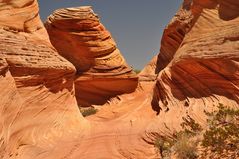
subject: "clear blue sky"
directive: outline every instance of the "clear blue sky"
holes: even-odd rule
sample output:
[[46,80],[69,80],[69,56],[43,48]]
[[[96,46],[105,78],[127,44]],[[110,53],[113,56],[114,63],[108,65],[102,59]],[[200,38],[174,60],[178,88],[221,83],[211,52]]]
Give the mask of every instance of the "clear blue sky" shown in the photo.
[[111,33],[123,55],[128,63],[130,65],[137,69],[142,69],[151,59],[154,55],[158,54],[160,45],[160,41],[162,34],[163,30],[168,23],[176,12],[181,4],[182,0],[38,0],[40,7],[40,14],[43,21],[45,21],[46,17],[49,15],[55,10],[59,8],[72,7],[88,5],[93,6],[94,12],[98,14],[101,19],[101,21],[104,25]]

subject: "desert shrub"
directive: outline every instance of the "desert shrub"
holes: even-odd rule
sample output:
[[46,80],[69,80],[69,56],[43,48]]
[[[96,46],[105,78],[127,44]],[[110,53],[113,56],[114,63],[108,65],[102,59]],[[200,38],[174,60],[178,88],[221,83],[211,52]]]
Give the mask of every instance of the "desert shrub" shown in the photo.
[[158,137],[155,141],[154,145],[157,149],[162,158],[165,158],[170,156],[171,152],[171,148],[174,144],[174,140],[169,138],[162,137]]
[[193,138],[202,131],[202,127],[193,119],[189,116],[186,117],[182,117],[183,121],[181,124],[181,125],[183,129],[184,130],[174,133],[172,138],[158,137],[155,141],[155,146],[160,154],[163,158],[168,157],[172,155],[172,153],[174,153],[181,159],[195,159],[198,157],[197,153],[197,149],[198,141],[194,140]]
[[142,71],[138,69],[134,69],[134,71],[137,75],[138,74]]
[[198,155],[197,154],[197,149],[198,141],[192,139],[193,136],[190,133],[190,136],[187,132],[181,131],[173,135],[175,137],[173,138],[165,138],[161,137],[157,138],[155,142],[155,146],[162,157],[162,158],[166,158],[171,156],[174,152],[180,159],[196,159]]
[[208,123],[209,127],[203,135],[202,146],[207,149],[209,149],[214,153],[221,154],[225,154],[225,152],[239,153],[238,151],[239,149],[239,109],[234,109],[226,107],[221,104],[218,106],[218,110],[210,113],[206,112],[207,116],[209,117],[208,119]]
[[[207,155],[207,152],[211,152],[212,157],[216,155],[222,156],[227,158],[229,154],[230,158],[235,158],[239,156],[239,109],[235,109],[224,106],[221,104],[219,104],[218,109],[212,112],[205,112],[208,118],[207,123],[208,127],[205,131],[196,121],[189,116],[183,117],[183,121],[181,125],[184,130],[174,133],[173,138],[169,140],[162,137],[156,140],[155,144],[158,149],[162,152],[168,152],[169,156],[173,152],[181,159],[194,159],[198,158],[198,154],[197,148],[200,142],[203,149],[203,153]],[[201,141],[195,139],[200,136],[202,136]]]
[[84,115],[84,117],[92,115],[97,113],[97,109],[96,109],[92,107],[85,109],[80,109],[80,111],[83,117]]
[[198,123],[192,118],[189,115],[186,117],[181,118],[183,119],[183,123],[182,121],[181,126],[183,129],[183,131],[182,132],[190,136],[194,136],[202,132],[203,129],[202,128],[199,123]]
[[197,152],[198,152],[197,148],[199,141],[194,137],[199,134],[200,134],[203,129],[202,128],[195,120],[188,115],[188,116],[182,118],[183,120],[182,124],[181,122],[181,128],[182,126],[183,130],[176,133],[176,141],[173,147],[174,153],[181,159],[194,159],[198,158],[198,156]]
[[177,140],[174,145],[173,148],[174,151],[178,157],[178,158],[183,159],[196,159],[198,156],[197,151],[198,151],[197,149],[198,141],[192,139],[192,136],[190,135],[186,132],[182,133],[177,137]]

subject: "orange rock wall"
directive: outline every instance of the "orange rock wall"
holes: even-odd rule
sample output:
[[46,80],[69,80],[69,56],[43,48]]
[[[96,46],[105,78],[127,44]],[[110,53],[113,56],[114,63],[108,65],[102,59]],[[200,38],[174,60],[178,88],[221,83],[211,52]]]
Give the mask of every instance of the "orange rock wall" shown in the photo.
[[[239,76],[239,66],[238,60],[239,54],[238,49],[239,25],[239,11],[238,9],[239,3],[235,1],[224,0],[218,2],[207,0],[209,1],[185,1],[182,7],[173,19],[166,29],[162,41],[161,51],[158,57],[158,68],[159,74],[154,94],[153,104],[158,110],[163,109],[167,110],[174,106],[182,105],[186,106],[201,105],[207,106],[214,105],[218,105],[218,103],[237,106],[239,102],[238,98],[239,94],[238,84]],[[166,65],[164,64],[166,58],[169,59]]]
[[[83,119],[79,111],[74,95],[74,79],[75,69],[73,65],[58,54],[49,41],[47,33],[39,19],[37,1],[19,0],[21,1],[0,1],[0,90],[0,124],[0,158],[6,159],[11,158],[33,159],[38,154],[47,149],[50,150],[59,140],[63,140],[67,133],[74,137],[75,132],[79,131],[80,123]],[[64,128],[68,125],[67,129]]]

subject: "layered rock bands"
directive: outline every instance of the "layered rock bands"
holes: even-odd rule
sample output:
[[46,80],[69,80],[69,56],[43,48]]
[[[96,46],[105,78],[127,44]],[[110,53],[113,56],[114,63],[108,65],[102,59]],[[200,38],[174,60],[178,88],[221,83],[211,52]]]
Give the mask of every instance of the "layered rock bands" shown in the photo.
[[120,94],[133,92],[137,86],[137,78],[131,67],[129,67],[120,52],[110,34],[100,22],[98,17],[90,7],[84,6],[86,7],[70,8],[56,10],[53,14],[49,16],[45,25],[50,37],[51,42],[61,55],[73,63],[77,70],[77,76],[75,80],[76,95],[79,105],[84,106],[95,104],[104,104],[109,98]]
[[[15,158],[30,159],[42,156],[36,155],[47,149],[51,149],[51,146],[62,140],[66,134],[74,137],[75,131],[79,131],[80,120],[83,119],[79,112],[76,101],[74,97],[74,88],[73,83],[76,70],[72,64],[59,55],[49,41],[47,33],[40,20],[38,13],[38,6],[37,1],[33,0],[5,0],[0,2],[0,93],[0,158],[4,159]],[[68,124],[69,128],[65,129]]]
[[[204,111],[216,110],[218,103],[232,107],[238,107],[239,103],[239,2],[235,0],[184,0],[183,5],[166,28],[162,38],[160,52],[145,68],[139,75],[139,87],[137,77],[126,63],[110,34],[99,21],[98,17],[90,7],[81,7],[56,10],[48,19],[45,25],[47,32],[38,16],[38,5],[36,0],[0,0],[0,155],[1,159],[61,159],[132,158],[142,159],[161,158],[154,146],[155,138],[169,136],[181,129],[182,117],[190,116],[202,125],[207,122]],[[89,106],[94,104],[103,104],[97,113],[89,117],[83,118],[77,106]],[[47,30],[50,36],[50,41],[48,35]]]
[[238,106],[239,102],[239,31],[238,23],[239,25],[239,8],[238,10],[239,2],[230,0],[212,1],[211,0],[205,1],[194,0],[196,1],[185,0],[181,8],[166,28],[162,39],[161,48],[157,61],[156,72],[158,72],[158,76],[154,94],[153,104],[157,111],[163,110],[167,111],[170,107],[177,106],[197,106],[201,105],[205,107],[215,105],[219,103],[226,105]]

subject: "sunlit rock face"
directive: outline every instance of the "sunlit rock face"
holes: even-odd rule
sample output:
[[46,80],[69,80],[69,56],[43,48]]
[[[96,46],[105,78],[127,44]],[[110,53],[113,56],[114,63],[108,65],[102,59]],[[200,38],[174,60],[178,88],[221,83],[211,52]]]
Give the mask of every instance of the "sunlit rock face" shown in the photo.
[[104,104],[109,98],[120,94],[133,92],[137,86],[137,78],[131,67],[129,67],[120,52],[110,34],[100,22],[98,17],[90,7],[84,6],[86,7],[70,8],[56,10],[53,14],[49,16],[45,25],[49,34],[51,42],[61,55],[73,63],[77,70],[77,76],[75,82],[77,100],[81,106],[85,106],[93,104]]
[[[77,104],[74,95],[74,89],[73,85],[74,79],[74,75],[76,71],[73,65],[58,54],[54,48],[49,42],[47,33],[42,23],[39,18],[37,1],[33,0],[5,0],[0,2],[0,93],[0,158],[4,159],[13,158],[31,159],[35,158],[36,154],[40,154],[43,150],[50,149],[67,135],[73,136],[75,131],[79,131],[80,121],[83,120],[78,110]],[[63,129],[68,125],[69,129]]]
[[48,38],[47,33],[40,19],[38,6],[38,4],[36,0],[0,0],[0,6],[1,10],[0,11],[1,15],[0,20],[0,25],[2,29],[17,33],[18,32],[24,32],[28,33],[37,34],[39,38],[47,39]]
[[157,76],[158,73],[156,69],[157,65],[157,62],[158,56],[154,56],[152,60],[148,63],[138,75],[139,79],[139,81],[144,82],[154,82],[156,80]]
[[193,1],[185,0],[182,7],[165,29],[161,44],[160,54],[158,55],[156,71],[159,73],[154,91],[154,97],[153,101],[154,107],[157,111],[170,109],[173,106],[194,106],[198,105],[209,106],[216,105],[219,103],[226,105],[233,105],[237,106],[239,103],[239,33],[239,2],[231,0],[212,1],[212,0],[203,1],[195,0]]
[[101,106],[96,114],[83,118],[80,113],[76,101],[74,83],[76,86],[78,103],[85,105],[104,102],[116,92],[120,93],[133,91],[137,84],[137,79],[130,68],[126,65],[109,34],[99,22],[98,18],[89,7],[62,9],[58,10],[49,17],[46,26],[51,37],[51,41],[60,53],[57,52],[50,42],[47,33],[39,19],[37,2],[33,0],[17,0],[12,1],[0,0],[0,154],[0,159],[55,159],[68,158],[75,159],[118,158],[135,159],[162,158],[154,148],[155,138],[159,136],[170,136],[181,128],[182,117],[189,116],[203,125],[206,120],[204,111],[214,110],[219,103],[230,106],[238,107],[239,85],[239,10],[239,3],[234,0],[203,0],[185,0],[180,9],[166,28],[162,37],[160,53],[156,56],[152,60],[139,75],[140,83],[139,87],[132,93],[120,95]]

